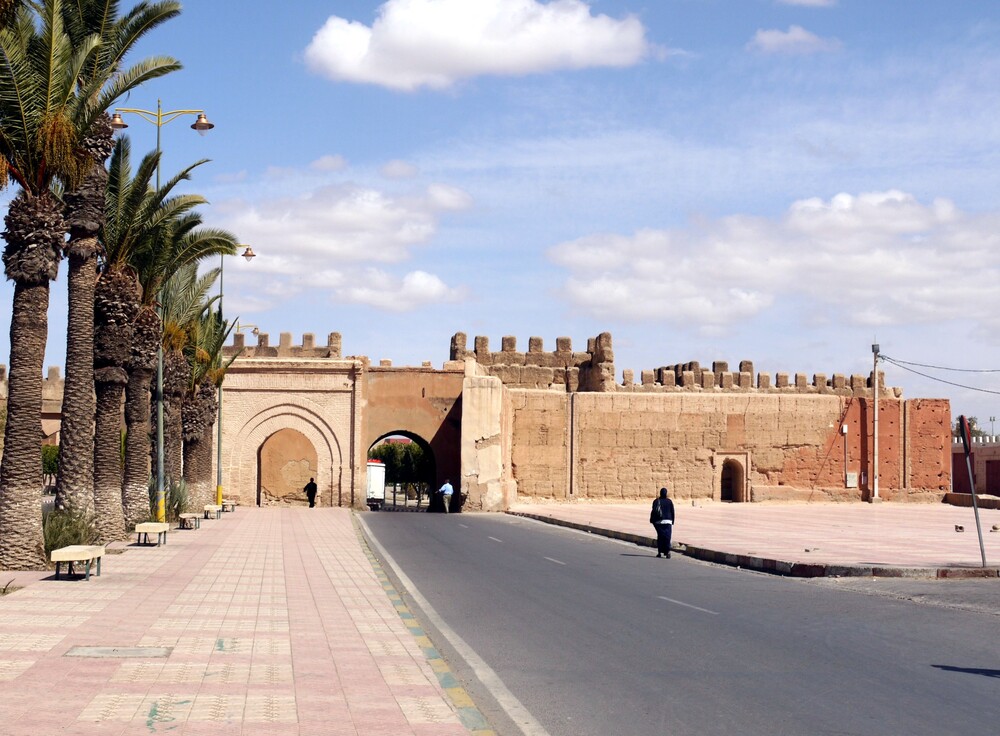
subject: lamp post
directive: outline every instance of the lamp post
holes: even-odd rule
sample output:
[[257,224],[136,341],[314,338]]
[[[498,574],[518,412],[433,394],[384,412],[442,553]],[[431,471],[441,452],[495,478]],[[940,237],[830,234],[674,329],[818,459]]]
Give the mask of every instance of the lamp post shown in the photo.
[[[223,393],[223,379],[219,382],[218,394],[217,441],[217,475],[216,504],[221,506],[223,502],[222,459],[222,443]],[[220,281],[219,304],[220,322],[223,317],[223,283],[225,255],[220,255]],[[249,263],[256,255],[248,244],[241,255]]]
[[[158,98],[156,111],[133,108],[117,108],[111,119],[112,129],[121,130],[129,126],[122,120],[122,113],[137,115],[144,120],[156,126],[156,153],[161,154],[161,127],[185,115],[197,115],[196,122],[190,127],[202,134],[215,127],[208,119],[203,110],[184,110],[162,111],[162,101]],[[156,392],[157,419],[156,436],[156,447],[157,469],[156,482],[157,502],[156,519],[161,522],[165,521],[164,456],[163,379],[162,335],[157,353]],[[158,156],[156,172],[156,188],[160,189],[160,162]],[[161,303],[158,308],[162,328],[163,311]]]
[[871,485],[871,496],[870,501],[874,503],[880,500],[879,494],[878,455],[879,445],[878,428],[879,406],[879,382],[878,365],[880,349],[878,344],[872,344],[872,351],[874,360],[873,377],[873,463]]

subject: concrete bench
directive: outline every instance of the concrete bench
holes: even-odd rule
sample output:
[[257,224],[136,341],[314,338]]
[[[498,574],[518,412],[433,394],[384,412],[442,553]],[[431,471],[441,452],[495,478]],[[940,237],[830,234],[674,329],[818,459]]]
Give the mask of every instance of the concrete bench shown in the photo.
[[200,524],[201,516],[194,513],[183,513],[179,515],[179,529],[200,529]]
[[212,514],[217,519],[221,518],[222,506],[220,505],[209,504],[204,506],[204,518],[208,519],[212,518]]
[[149,534],[153,533],[157,534],[156,546],[160,546],[161,542],[166,545],[166,541],[167,532],[170,528],[168,523],[164,522],[146,522],[135,525],[135,531],[138,536],[137,540],[137,544],[149,544]]
[[92,563],[96,560],[96,575],[101,576],[101,559],[105,551],[105,547],[101,545],[74,545],[52,550],[50,557],[51,561],[56,563],[55,579],[59,579],[60,569],[63,562],[68,563],[68,575],[74,575],[74,562],[86,562],[85,580],[89,580]]
[[237,504],[236,500],[228,500],[224,499],[222,502],[222,512],[234,512]]

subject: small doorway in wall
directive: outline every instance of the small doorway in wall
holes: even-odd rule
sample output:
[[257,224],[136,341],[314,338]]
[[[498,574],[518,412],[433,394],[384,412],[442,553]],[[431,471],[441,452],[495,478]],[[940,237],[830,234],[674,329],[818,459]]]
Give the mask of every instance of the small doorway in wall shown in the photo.
[[719,500],[723,502],[742,503],[748,501],[746,486],[746,460],[741,457],[731,457],[723,457],[719,474]]

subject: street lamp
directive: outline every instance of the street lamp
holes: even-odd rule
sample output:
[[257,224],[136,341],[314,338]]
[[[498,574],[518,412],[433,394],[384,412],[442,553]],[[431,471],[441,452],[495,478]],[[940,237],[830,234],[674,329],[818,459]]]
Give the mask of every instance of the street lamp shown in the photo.
[[[160,166],[159,155],[161,151],[161,127],[185,115],[197,115],[196,122],[190,127],[202,134],[215,127],[207,118],[203,110],[177,110],[162,112],[162,101],[158,98],[156,111],[133,108],[117,108],[111,119],[111,127],[117,131],[129,127],[122,119],[122,113],[137,115],[144,120],[156,126],[156,151],[158,155],[156,174],[156,188],[160,190]],[[156,481],[157,502],[156,519],[161,522],[165,521],[164,456],[163,377],[162,335],[157,352],[156,397],[157,414],[156,443],[157,472]],[[162,304],[158,304],[158,311],[161,321],[161,331],[163,317]]]
[[[221,506],[223,502],[222,459],[222,429],[223,407],[223,379],[219,382],[218,393],[217,442],[217,475],[216,504]],[[220,321],[223,316],[223,283],[225,254],[220,256],[220,282],[219,305]],[[249,263],[256,255],[248,244],[241,255]]]
[[996,418],[995,416],[991,416],[990,415],[989,420],[991,424],[991,433],[990,431],[991,438],[995,436],[994,431],[994,423]]

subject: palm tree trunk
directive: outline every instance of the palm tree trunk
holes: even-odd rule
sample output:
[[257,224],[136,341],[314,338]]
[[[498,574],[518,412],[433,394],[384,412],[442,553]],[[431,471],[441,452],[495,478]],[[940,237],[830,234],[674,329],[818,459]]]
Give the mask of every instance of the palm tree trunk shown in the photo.
[[184,477],[192,507],[199,510],[204,504],[215,503],[215,489],[212,481],[213,459],[213,445],[212,428],[208,428],[203,436],[197,438],[184,441],[183,450]]
[[126,425],[124,474],[122,496],[128,528],[149,516],[149,483],[151,472],[150,445],[150,389],[152,370],[134,367],[129,372],[128,382],[125,389],[125,421]]
[[100,375],[96,384],[97,390],[95,448],[94,452],[95,524],[100,542],[105,543],[126,539],[127,533],[121,495],[122,479],[121,452],[121,417],[123,393],[125,384],[123,371],[121,377],[108,376],[112,380],[101,380],[105,375]]
[[128,362],[132,348],[133,323],[138,313],[138,282],[133,272],[110,269],[102,273],[95,290],[95,322],[94,357],[97,398],[94,479],[96,525],[100,539],[107,542],[125,538],[126,532],[122,493],[123,482],[121,452],[122,410],[123,393],[128,380],[124,365]]
[[127,366],[128,378],[125,395],[125,420],[126,424],[125,465],[122,494],[127,523],[131,526],[147,517],[149,513],[149,501],[148,490],[152,467],[151,451],[151,384],[155,367],[157,347],[160,343],[160,321],[155,309],[145,308],[138,315],[133,326],[132,354]]
[[212,472],[213,431],[218,409],[216,387],[208,380],[204,380],[197,388],[194,394],[189,396],[182,410],[184,438],[184,477],[190,496],[195,502],[194,507],[215,502]]
[[44,568],[46,563],[43,543],[41,509],[42,475],[40,457],[41,434],[40,419],[42,400],[42,367],[47,336],[47,312],[49,297],[48,282],[36,286],[15,285],[10,328],[10,371],[8,381],[7,420],[4,432],[4,454],[0,469],[0,568],[11,570]]
[[74,253],[69,256],[69,275],[68,284],[69,300],[66,365],[60,433],[60,458],[56,502],[57,508],[68,508],[88,514],[93,511],[94,481],[94,419],[96,408],[95,400],[93,348],[94,314],[93,308],[96,277],[96,259]]
[[47,312],[49,300],[49,283],[57,274],[65,228],[60,205],[48,191],[36,197],[21,190],[8,206],[3,235],[7,243],[3,256],[6,276],[15,283],[11,313],[7,419],[4,431],[4,456],[0,468],[0,567],[7,569],[39,569],[45,566],[41,513],[42,468],[40,460],[42,391],[42,371],[47,335]]
[[183,433],[182,410],[183,398],[190,379],[190,366],[182,353],[168,350],[164,352],[164,375],[163,379],[164,395],[164,460],[165,472],[172,482],[179,482],[183,476]]
[[[68,311],[64,392],[60,440],[61,448],[56,504],[59,508],[70,508],[89,514],[93,509],[94,479],[94,419],[95,415],[94,358],[94,300],[97,275],[97,256],[101,246],[97,236],[104,218],[105,194],[108,176],[101,159],[94,158],[89,172],[78,188],[65,194],[70,239],[64,248],[69,258]],[[105,114],[87,141],[98,156],[110,153],[111,128]]]
[[179,482],[183,476],[183,449],[181,413],[178,399],[171,400],[168,396],[164,403],[164,427],[163,434],[165,475],[173,483]]

